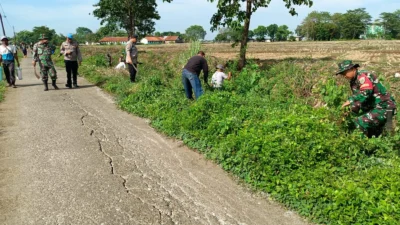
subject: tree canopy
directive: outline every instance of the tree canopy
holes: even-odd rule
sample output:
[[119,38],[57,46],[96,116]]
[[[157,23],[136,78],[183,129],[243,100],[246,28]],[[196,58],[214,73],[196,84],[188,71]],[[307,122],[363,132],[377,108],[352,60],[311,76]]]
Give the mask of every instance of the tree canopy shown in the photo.
[[100,19],[102,25],[106,23],[109,24],[117,25],[118,27],[126,30],[129,36],[131,36],[136,33],[142,36],[149,34],[154,32],[154,20],[159,20],[160,16],[156,10],[157,6],[156,0],[99,0],[99,2],[93,6],[97,8],[93,12],[94,16]]
[[193,25],[188,28],[187,28],[185,32],[186,36],[187,39],[192,40],[203,40],[207,34],[203,27],[199,25]]

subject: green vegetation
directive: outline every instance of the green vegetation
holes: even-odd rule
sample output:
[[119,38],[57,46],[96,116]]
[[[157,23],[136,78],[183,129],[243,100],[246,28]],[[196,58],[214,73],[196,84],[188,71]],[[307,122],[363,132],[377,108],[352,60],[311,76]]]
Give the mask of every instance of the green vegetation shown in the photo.
[[0,81],[0,102],[4,100],[4,97],[6,89],[5,83],[4,81]]
[[[170,54],[156,54],[149,52],[141,55],[141,61],[146,63],[140,66],[137,84],[130,85],[128,75],[125,71],[117,73],[103,66],[104,53],[84,48],[85,55],[91,55],[80,68],[80,72],[89,80],[114,95],[122,109],[145,118],[150,118],[152,126],[170,136],[183,140],[185,144],[200,152],[257,189],[270,193],[272,197],[311,220],[323,224],[398,224],[400,203],[400,133],[397,127],[395,137],[385,137],[369,139],[362,138],[357,131],[352,132],[351,117],[345,116],[339,107],[349,93],[348,85],[337,86],[347,81],[338,79],[329,72],[336,70],[322,61],[316,62],[310,59],[304,59],[302,63],[288,59],[261,69],[256,62],[251,62],[225,86],[224,90],[215,91],[206,88],[206,94],[196,101],[186,100],[181,82],[180,68],[183,61],[201,46],[192,45],[192,49],[173,59]],[[228,66],[232,69],[237,67],[237,62]],[[209,58],[210,65],[215,65],[213,58]],[[121,49],[114,49],[116,54]],[[395,81],[391,85],[399,85]]]

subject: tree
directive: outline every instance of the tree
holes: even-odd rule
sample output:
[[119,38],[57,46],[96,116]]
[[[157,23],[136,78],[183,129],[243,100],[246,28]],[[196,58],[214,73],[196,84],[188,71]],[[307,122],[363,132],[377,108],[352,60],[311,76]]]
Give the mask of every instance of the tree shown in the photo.
[[395,38],[400,39],[400,10],[396,10],[395,12],[391,13],[385,12],[380,14],[381,19],[381,23],[384,27],[385,33],[391,37],[391,38]]
[[[246,53],[248,37],[249,30],[251,18],[252,14],[257,11],[257,8],[268,7],[271,0],[218,0],[218,4],[218,9],[216,13],[212,16],[211,21],[212,26],[211,30],[214,31],[220,26],[226,26],[234,28],[240,26],[243,22],[244,30],[241,38],[239,59],[238,68],[240,70],[245,66],[246,60]],[[291,15],[295,15],[297,14],[293,5],[305,5],[312,6],[312,0],[283,0],[286,4],[284,5],[288,8]],[[241,2],[245,2],[245,9],[242,8]],[[217,0],[207,0],[213,2],[217,1]]]
[[275,37],[278,30],[278,25],[276,24],[272,24],[268,26],[267,28],[267,32],[268,36],[272,39],[270,40],[275,40]]
[[307,17],[303,20],[301,25],[296,29],[296,33],[307,38],[309,40],[329,40],[336,39],[340,38],[339,25],[334,22],[333,17],[329,12],[323,12],[313,11],[307,15]]
[[206,36],[206,32],[202,26],[198,25],[193,25],[186,29],[185,33],[188,39],[189,38],[191,40],[204,40],[205,36]]
[[368,23],[370,23],[371,19],[372,18],[368,12],[366,12],[365,8],[360,8],[353,10],[349,10],[344,14],[342,16],[340,21],[342,37],[348,39],[352,39],[359,38],[361,34],[365,33]]
[[[244,28],[241,39],[240,51],[239,58],[238,69],[241,70],[245,66],[246,60],[246,52],[249,30],[251,18],[252,14],[257,11],[257,8],[268,7],[271,0],[206,0],[212,2],[218,1],[217,9],[218,8],[217,12],[213,15],[210,22],[212,23],[211,31],[216,31],[220,26],[227,27],[236,28],[242,26],[242,22]],[[285,4],[286,8],[288,8],[291,15],[297,15],[294,5],[306,5],[311,7],[313,3],[312,0],[282,0]],[[174,0],[162,0],[165,2],[171,2]],[[245,3],[245,9],[243,9],[241,3]]]
[[39,40],[40,35],[44,34],[44,35],[48,37],[49,41],[50,44],[58,46],[59,45],[67,38],[65,36],[61,34],[57,34],[54,29],[51,29],[45,26],[40,26],[38,27],[34,27],[32,31],[28,31],[26,30],[18,32],[16,35],[18,42],[24,42],[28,44],[33,44],[38,42]]
[[110,36],[114,36],[115,33],[119,30],[116,24],[106,24],[106,25],[101,27],[96,31],[96,35],[101,39],[104,37]]
[[156,0],[99,0],[99,2],[93,6],[97,8],[93,12],[94,16],[101,19],[101,26],[105,23],[116,25],[121,28],[126,30],[130,37],[131,36],[136,33],[136,29],[141,35],[154,32],[154,20],[161,19],[156,9],[157,5]]
[[276,36],[277,41],[287,41],[289,36],[292,32],[288,30],[288,26],[286,25],[282,25],[280,26],[279,26],[277,31]]
[[268,33],[267,27],[263,26],[259,25],[261,26],[259,26],[253,31],[257,41],[265,41],[265,37]]
[[250,30],[249,31],[248,38],[251,39],[252,39],[255,35],[254,31]]
[[79,27],[76,29],[76,33],[74,38],[80,43],[86,43],[84,42],[89,41],[89,39],[93,33],[89,28],[83,27]]
[[32,32],[27,30],[22,30],[24,31],[21,31],[17,33],[16,34],[16,38],[18,41],[19,42],[23,42],[28,44],[33,43],[34,43],[38,40],[33,40],[32,35],[33,37],[33,33]]

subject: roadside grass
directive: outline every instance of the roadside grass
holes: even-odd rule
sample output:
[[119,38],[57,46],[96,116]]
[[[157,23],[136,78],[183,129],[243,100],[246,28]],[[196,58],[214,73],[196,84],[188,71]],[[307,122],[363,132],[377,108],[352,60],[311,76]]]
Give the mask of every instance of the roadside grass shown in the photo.
[[[250,61],[245,69],[239,73],[234,71],[236,62],[228,62],[228,67],[234,74],[233,80],[225,83],[224,89],[220,90],[205,88],[205,95],[196,101],[185,100],[180,73],[183,62],[193,54],[200,46],[193,46],[177,56],[146,51],[140,58],[144,64],[139,66],[138,83],[130,84],[127,71],[117,71],[106,67],[104,52],[120,53],[120,49],[94,48],[83,49],[85,56],[85,63],[80,68],[80,74],[90,81],[115,96],[120,108],[134,114],[151,120],[151,125],[161,132],[175,138],[183,140],[185,144],[203,154],[257,189],[271,194],[272,197],[316,223],[325,224],[397,224],[400,219],[400,161],[399,157],[400,137],[398,122],[395,135],[369,139],[363,138],[354,128],[351,121],[356,115],[348,115],[339,108],[349,94],[348,83],[331,75],[331,71],[336,71],[331,62],[316,61],[309,59],[299,60],[289,59],[261,68],[256,61]],[[391,82],[391,78],[382,78],[386,85],[391,87],[397,100],[399,100],[398,82]],[[209,56],[210,65],[213,66],[224,61]]]
[[0,102],[1,102],[3,101],[5,96],[6,86],[4,81],[0,81]]

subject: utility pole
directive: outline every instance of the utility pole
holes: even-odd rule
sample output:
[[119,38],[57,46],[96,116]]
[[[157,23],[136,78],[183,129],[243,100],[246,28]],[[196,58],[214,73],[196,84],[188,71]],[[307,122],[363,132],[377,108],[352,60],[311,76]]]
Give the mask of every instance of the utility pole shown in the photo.
[[5,30],[2,17],[1,13],[0,12],[0,19],[3,31],[3,35],[6,36]]
[[14,27],[13,25],[14,40],[15,43],[13,44],[17,45],[17,41]]

